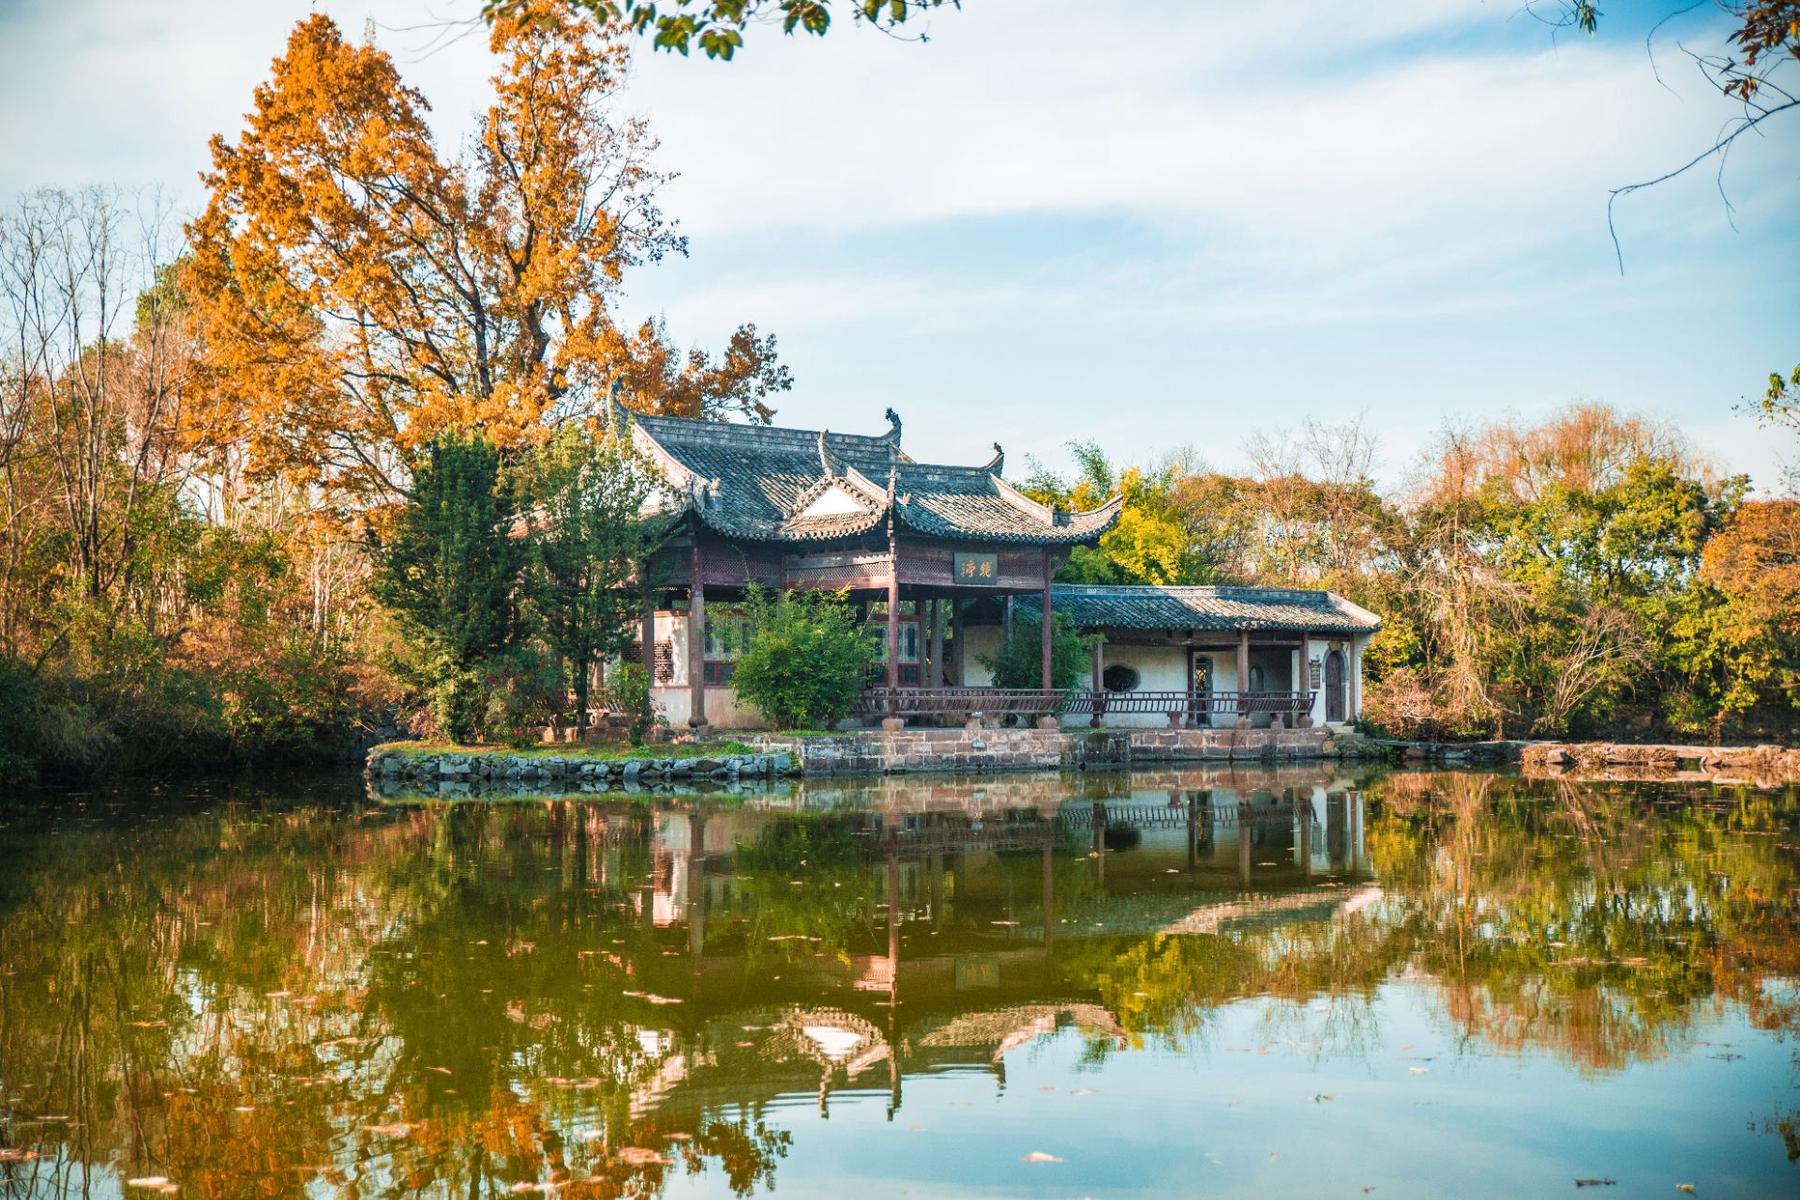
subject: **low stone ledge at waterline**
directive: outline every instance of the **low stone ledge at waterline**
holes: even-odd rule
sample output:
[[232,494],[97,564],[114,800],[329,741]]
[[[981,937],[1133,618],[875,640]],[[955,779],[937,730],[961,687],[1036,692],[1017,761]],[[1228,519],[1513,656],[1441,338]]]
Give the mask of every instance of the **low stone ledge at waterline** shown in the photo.
[[725,781],[780,777],[799,773],[795,756],[785,751],[668,757],[633,757],[609,758],[479,749],[439,751],[387,745],[371,749],[365,767],[370,778],[414,782],[446,780],[523,784],[544,781],[624,785],[662,781]]
[[976,771],[1117,769],[1141,764],[1192,761],[1260,761],[1340,757],[1350,752],[1349,739],[1338,740],[1329,729],[1203,729],[1169,730],[999,728],[971,726],[957,729],[931,728],[855,731],[823,736],[745,735],[749,744],[761,751],[791,754],[804,774],[881,774]]
[[418,782],[439,780],[505,784],[544,781],[602,784],[639,784],[769,778],[798,774],[879,774],[1114,769],[1150,763],[1298,760],[1357,756],[1356,740],[1321,729],[1078,730],[972,727],[953,729],[912,728],[810,735],[744,734],[749,753],[705,754],[705,743],[687,749],[701,751],[673,757],[617,757],[473,748],[443,749],[392,743],[373,748],[366,759],[370,779]]

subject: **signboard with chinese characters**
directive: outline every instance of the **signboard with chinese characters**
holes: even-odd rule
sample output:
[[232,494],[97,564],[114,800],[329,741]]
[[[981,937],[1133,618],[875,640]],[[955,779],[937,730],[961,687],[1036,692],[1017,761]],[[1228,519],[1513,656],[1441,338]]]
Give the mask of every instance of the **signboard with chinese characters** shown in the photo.
[[998,582],[998,556],[994,554],[966,553],[954,553],[953,558],[953,571],[956,582],[960,584],[982,586],[996,586]]
[[1322,666],[1322,661],[1316,658],[1309,661],[1309,686],[1313,689],[1317,689],[1321,686]]

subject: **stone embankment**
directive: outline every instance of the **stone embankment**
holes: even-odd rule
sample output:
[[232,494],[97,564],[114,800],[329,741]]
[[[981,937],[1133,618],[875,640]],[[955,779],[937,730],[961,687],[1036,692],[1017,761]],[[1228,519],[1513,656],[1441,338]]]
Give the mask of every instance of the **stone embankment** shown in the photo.
[[1296,760],[1335,757],[1342,754],[1328,729],[1190,729],[1182,730],[997,728],[972,724],[961,729],[915,728],[845,732],[826,736],[746,735],[749,743],[762,751],[791,754],[805,774],[897,774],[927,772],[1119,769],[1150,763]]
[[1453,766],[1479,766],[1516,763],[1529,776],[1574,775],[1626,779],[1744,780],[1764,783],[1800,782],[1800,750],[1773,745],[1717,746],[1591,742],[1495,741],[1468,743],[1437,743],[1360,739],[1366,754],[1402,763]]
[[1682,778],[1750,782],[1761,786],[1800,782],[1800,748],[1791,749],[1773,745],[1725,747],[1666,744],[1596,743],[1538,743],[1525,744],[1518,757],[1524,770],[1529,775],[1595,774],[1625,778]]
[[657,758],[649,757],[606,759],[591,756],[533,753],[432,751],[378,746],[367,757],[366,773],[371,780],[408,784],[466,783],[472,785],[587,785],[599,788],[622,785],[652,786],[661,783],[721,783],[777,778],[799,773],[794,755],[780,750],[764,753]]

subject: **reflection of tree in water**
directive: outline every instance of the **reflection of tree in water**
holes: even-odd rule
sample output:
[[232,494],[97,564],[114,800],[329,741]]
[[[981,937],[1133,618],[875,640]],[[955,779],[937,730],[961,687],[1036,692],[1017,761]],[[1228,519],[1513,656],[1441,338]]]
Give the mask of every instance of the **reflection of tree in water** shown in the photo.
[[1678,794],[1631,784],[1565,784],[1551,797],[1512,777],[1442,774],[1392,776],[1379,791],[1381,813],[1370,820],[1367,846],[1389,899],[1383,915],[1412,942],[1414,963],[1439,979],[1449,1019],[1464,1032],[1503,1049],[1545,1048],[1589,1069],[1604,1070],[1667,1053],[1687,1039],[1693,1018],[1711,998],[1735,1001],[1763,1028],[1794,1028],[1794,1009],[1775,1002],[1763,985],[1769,978],[1800,978],[1800,928],[1791,904],[1779,902],[1796,888],[1796,859],[1779,844],[1794,833],[1795,795],[1732,790]]
[[[35,1145],[52,1153],[6,1169],[34,1195],[86,1190],[86,1167],[117,1164],[122,1173],[176,1177],[186,1197],[285,1196],[309,1176],[361,1196],[423,1191],[472,1195],[550,1181],[579,1196],[651,1195],[672,1171],[717,1168],[740,1193],[769,1180],[787,1141],[752,1105],[658,1121],[635,1109],[632,1097],[680,1054],[678,1030],[647,1038],[644,1003],[630,997],[636,964],[661,952],[625,908],[644,857],[641,840],[608,846],[599,813],[482,807],[391,813],[230,805],[128,831],[69,827],[0,854],[31,869],[10,874],[0,898],[0,1057],[13,1105],[0,1120],[0,1145]],[[26,1117],[66,1113],[69,1123],[31,1124]]]

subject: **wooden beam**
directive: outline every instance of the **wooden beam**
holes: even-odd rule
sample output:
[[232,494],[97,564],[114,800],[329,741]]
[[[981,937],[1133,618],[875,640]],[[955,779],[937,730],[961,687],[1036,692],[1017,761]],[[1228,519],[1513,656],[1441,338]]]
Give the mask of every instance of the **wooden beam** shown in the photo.
[[1043,555],[1043,571],[1041,601],[1041,687],[1047,690],[1052,688],[1052,604],[1051,589],[1053,573],[1053,556],[1047,548]]

